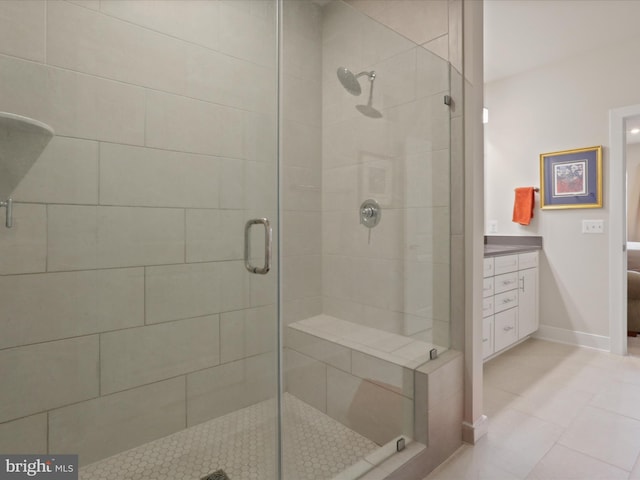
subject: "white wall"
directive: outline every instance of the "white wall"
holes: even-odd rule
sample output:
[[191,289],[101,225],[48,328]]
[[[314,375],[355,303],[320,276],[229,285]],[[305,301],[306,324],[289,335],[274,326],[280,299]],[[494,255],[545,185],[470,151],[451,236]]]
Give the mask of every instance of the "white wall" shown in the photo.
[[[485,222],[497,219],[499,235],[543,235],[545,254],[541,262],[540,293],[540,313],[541,325],[582,332],[605,337],[595,340],[605,340],[609,333],[607,277],[608,273],[608,235],[581,235],[581,219],[601,219],[609,221],[609,193],[605,185],[611,168],[608,161],[608,113],[610,109],[640,103],[637,80],[640,76],[640,63],[628,60],[635,58],[640,39],[606,47],[518,75],[487,84],[485,88],[485,104],[490,110],[490,120],[485,129],[486,138]],[[540,185],[539,153],[604,145],[604,209],[541,211],[536,197],[535,216],[530,226],[524,227],[511,222],[514,188],[519,186]]]

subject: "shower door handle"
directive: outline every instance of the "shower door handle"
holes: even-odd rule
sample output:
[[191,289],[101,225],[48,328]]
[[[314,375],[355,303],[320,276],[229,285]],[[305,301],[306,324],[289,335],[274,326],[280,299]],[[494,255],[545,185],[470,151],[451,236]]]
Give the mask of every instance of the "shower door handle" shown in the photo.
[[[246,222],[244,232],[244,259],[246,269],[251,273],[264,275],[268,273],[271,267],[272,247],[272,229],[269,220],[266,218],[259,218],[255,219],[251,219]],[[251,248],[250,241],[250,230],[252,226],[258,224],[263,224],[265,232],[264,257],[264,267],[254,267],[250,262],[250,252]]]

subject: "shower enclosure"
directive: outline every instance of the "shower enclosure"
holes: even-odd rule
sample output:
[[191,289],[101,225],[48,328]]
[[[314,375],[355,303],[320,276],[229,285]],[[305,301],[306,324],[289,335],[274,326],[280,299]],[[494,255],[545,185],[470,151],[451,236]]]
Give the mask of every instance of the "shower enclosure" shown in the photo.
[[12,194],[13,226],[0,232],[0,454],[79,454],[80,479],[200,479],[217,473],[233,480],[358,478],[406,445],[426,443],[426,408],[416,390],[421,367],[450,347],[450,190],[451,68],[445,43],[449,28],[446,2],[407,2],[434,15],[423,28],[409,22],[385,22],[385,2],[326,0],[36,0],[0,2],[0,110],[50,124],[56,135]]

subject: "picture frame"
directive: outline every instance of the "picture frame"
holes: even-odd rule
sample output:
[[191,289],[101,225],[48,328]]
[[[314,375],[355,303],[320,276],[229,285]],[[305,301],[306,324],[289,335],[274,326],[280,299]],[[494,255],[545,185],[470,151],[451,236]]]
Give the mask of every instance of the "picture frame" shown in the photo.
[[591,147],[540,154],[540,205],[541,209],[602,208],[602,146]]

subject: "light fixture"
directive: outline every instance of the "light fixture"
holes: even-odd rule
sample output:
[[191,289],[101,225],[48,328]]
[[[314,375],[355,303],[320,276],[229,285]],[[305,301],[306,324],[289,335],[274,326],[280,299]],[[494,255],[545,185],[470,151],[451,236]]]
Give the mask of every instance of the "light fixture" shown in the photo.
[[630,130],[630,133],[635,135],[639,133],[640,133],[640,128],[634,128]]
[[487,124],[488,122],[489,116],[489,112],[487,108],[485,106],[482,111],[482,120],[483,124]]

